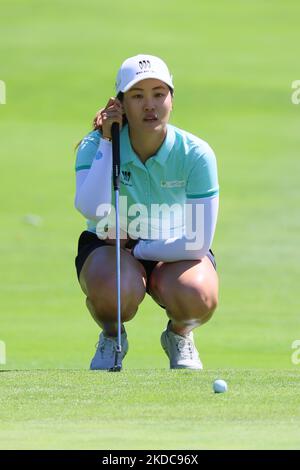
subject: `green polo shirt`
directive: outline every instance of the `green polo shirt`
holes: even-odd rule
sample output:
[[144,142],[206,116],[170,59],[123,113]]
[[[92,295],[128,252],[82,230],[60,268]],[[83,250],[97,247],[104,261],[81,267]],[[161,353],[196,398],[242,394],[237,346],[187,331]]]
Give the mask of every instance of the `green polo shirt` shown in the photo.
[[[159,228],[161,216],[158,211],[158,207],[178,205],[183,206],[187,198],[202,198],[217,195],[219,189],[216,159],[213,151],[205,141],[191,134],[172,125],[168,124],[166,138],[156,154],[149,158],[143,163],[133,149],[129,138],[128,125],[123,127],[120,134],[120,152],[121,156],[120,177],[120,207],[121,227],[126,231],[131,223],[137,220],[137,214],[142,225],[146,222],[147,228],[142,228],[148,232],[151,226],[154,234]],[[92,131],[82,141],[79,147],[76,158],[76,171],[90,168],[95,157],[101,136],[100,131]],[[100,224],[93,220],[87,220],[87,229],[101,236],[104,226],[103,219]],[[183,222],[177,218],[175,209],[172,225],[176,228]],[[142,231],[141,238],[151,238],[150,234]],[[114,192],[112,188],[112,205],[114,205]],[[111,222],[115,213],[111,212]],[[137,204],[141,206],[139,213]]]

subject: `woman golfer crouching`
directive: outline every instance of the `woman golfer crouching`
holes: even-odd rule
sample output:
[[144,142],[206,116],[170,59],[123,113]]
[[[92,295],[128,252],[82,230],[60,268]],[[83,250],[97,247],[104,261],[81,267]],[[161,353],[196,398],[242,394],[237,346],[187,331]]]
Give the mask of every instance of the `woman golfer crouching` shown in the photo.
[[202,369],[202,364],[194,343],[192,330],[208,321],[216,308],[218,300],[218,280],[214,255],[210,249],[213,239],[218,214],[219,188],[215,155],[207,143],[199,138],[168,123],[172,107],[174,85],[166,64],[159,58],[147,55],[138,55],[125,60],[119,70],[116,83],[117,97],[110,99],[106,107],[97,114],[94,123],[95,130],[89,133],[79,144],[76,161],[76,186],[75,207],[87,220],[87,229],[81,233],[78,244],[78,253],[75,261],[79,283],[86,297],[86,305],[92,316],[102,330],[96,352],[89,367],[94,370],[109,369],[114,366],[117,329],[116,259],[112,178],[112,156],[111,127],[113,122],[120,123],[121,179],[120,191],[121,249],[121,278],[122,360],[128,351],[128,343],[124,323],[132,319],[147,292],[166,312],[169,319],[166,329],[161,336],[161,344],[170,361],[170,369]]

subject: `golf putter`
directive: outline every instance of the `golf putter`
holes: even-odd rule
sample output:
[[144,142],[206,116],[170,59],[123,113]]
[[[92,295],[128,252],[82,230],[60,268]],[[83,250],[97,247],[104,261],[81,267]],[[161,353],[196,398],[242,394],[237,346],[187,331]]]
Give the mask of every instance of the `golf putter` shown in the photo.
[[122,368],[121,354],[122,350],[121,341],[121,305],[120,282],[120,227],[119,204],[120,175],[120,140],[119,123],[115,122],[111,126],[113,159],[112,163],[113,177],[113,182],[115,197],[116,230],[116,275],[117,297],[117,323],[118,327],[117,340],[117,346],[115,354],[115,363],[113,367],[108,370],[111,372],[120,372]]

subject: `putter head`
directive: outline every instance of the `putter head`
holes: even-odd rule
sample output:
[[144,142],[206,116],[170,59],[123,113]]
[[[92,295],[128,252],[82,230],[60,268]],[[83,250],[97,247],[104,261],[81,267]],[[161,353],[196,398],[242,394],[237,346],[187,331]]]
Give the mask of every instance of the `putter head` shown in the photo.
[[119,358],[120,348],[117,347],[115,355],[115,362],[114,366],[107,370],[110,372],[120,372],[122,368],[122,364],[120,359],[120,361],[118,360]]

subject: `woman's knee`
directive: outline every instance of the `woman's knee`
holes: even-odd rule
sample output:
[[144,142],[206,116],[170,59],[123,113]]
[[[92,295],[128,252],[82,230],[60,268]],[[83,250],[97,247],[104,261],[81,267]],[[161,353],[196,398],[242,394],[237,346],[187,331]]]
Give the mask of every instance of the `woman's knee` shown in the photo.
[[205,289],[201,290],[200,288],[200,292],[195,293],[194,298],[195,306],[196,310],[194,311],[198,312],[199,316],[202,320],[202,322],[208,321],[212,316],[217,307],[218,303],[218,297],[216,293],[210,292],[205,291]]
[[178,282],[174,288],[165,289],[163,285],[156,285],[156,296],[161,304],[165,306],[166,310],[175,318],[179,321],[180,319],[197,321],[200,323],[205,323],[211,318],[218,305],[218,294],[217,289],[213,290],[211,286],[207,286],[190,283],[189,285]]
[[209,291],[203,287],[199,286],[189,286],[188,288],[186,287],[182,290],[178,290],[178,292],[174,294],[173,298],[169,298],[169,302],[171,309],[175,310],[175,309],[179,312],[183,312],[191,319],[201,319],[206,321],[210,319],[218,304],[218,298],[217,294]]
[[[101,300],[100,301],[98,297],[94,298],[86,297],[86,305],[88,309],[96,321],[107,322],[117,321],[117,301],[113,301]],[[131,320],[137,312],[139,304],[134,303],[130,303],[124,304],[121,299],[121,318],[122,322],[127,322]]]
[[[104,319],[109,320],[111,316],[116,314],[117,310],[117,298],[116,277],[108,277],[104,278],[91,280],[87,285],[87,297],[88,301],[87,305],[91,306],[97,316],[105,317]],[[122,321],[128,321],[136,315],[137,310],[145,295],[145,288],[141,278],[134,281],[127,276],[123,275],[123,280],[121,275],[120,289],[121,303],[121,311]]]
[[[115,249],[112,247],[103,247],[94,251],[87,259],[83,267],[80,279],[82,285],[84,285],[84,292],[87,297],[87,305],[90,311],[93,311],[93,315],[97,317],[115,315],[117,311],[116,263]],[[121,297],[121,313],[125,321],[131,318],[136,312],[146,293],[146,274],[142,265],[135,260],[132,255],[122,250],[121,255],[120,289]]]
[[197,264],[190,262],[180,262],[174,266],[166,264],[156,269],[153,273],[150,279],[150,283],[151,293],[156,301],[166,307],[167,311],[179,320],[181,317],[187,320],[199,320],[202,324],[210,319],[218,304],[218,278],[209,260],[204,259],[203,262]]

